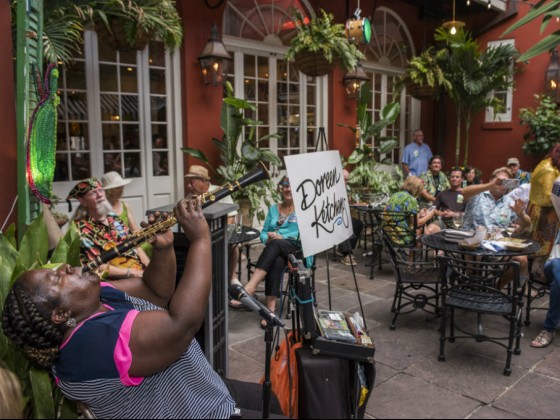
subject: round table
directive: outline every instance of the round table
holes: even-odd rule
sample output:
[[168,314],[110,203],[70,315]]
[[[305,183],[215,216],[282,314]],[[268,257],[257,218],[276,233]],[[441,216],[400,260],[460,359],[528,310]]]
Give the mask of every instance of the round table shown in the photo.
[[228,225],[228,244],[240,244],[260,237],[260,231],[254,228],[246,226]]
[[491,251],[482,247],[473,250],[461,247],[458,243],[450,242],[445,239],[445,233],[442,231],[429,235],[425,235],[420,238],[422,244],[428,247],[451,254],[463,254],[487,257],[511,258],[516,256],[531,255],[540,249],[540,244],[533,242],[528,246],[525,249],[517,251],[505,249],[506,250]]

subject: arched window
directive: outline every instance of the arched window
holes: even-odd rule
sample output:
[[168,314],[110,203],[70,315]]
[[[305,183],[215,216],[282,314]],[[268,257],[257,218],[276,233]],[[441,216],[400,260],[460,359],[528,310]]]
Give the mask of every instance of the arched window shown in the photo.
[[229,0],[225,11],[223,37],[224,43],[234,58],[234,68],[228,79],[233,83],[236,96],[248,100],[256,106],[256,112],[251,117],[262,122],[256,134],[256,138],[275,133],[282,134],[281,138],[269,138],[258,143],[261,148],[269,149],[277,153],[279,157],[316,150],[317,136],[320,127],[326,127],[326,77],[312,78],[301,74],[293,65],[284,59],[290,40],[296,32],[289,12],[293,8],[298,8],[306,16],[314,16],[313,10],[305,0],[269,0],[265,1],[249,0]]
[[373,115],[374,121],[378,120],[380,110],[388,103],[399,100],[401,107],[401,112],[398,119],[393,125],[386,128],[385,135],[393,136],[400,139],[400,146],[393,151],[393,160],[398,164],[400,156],[400,152],[406,143],[411,139],[412,131],[419,126],[420,116],[420,102],[408,95],[395,96],[393,92],[397,78],[403,73],[408,61],[415,53],[414,43],[405,23],[394,11],[386,7],[379,7],[375,11],[372,21],[372,39],[365,52],[367,61],[363,63],[364,69],[370,78],[371,91],[368,109]]

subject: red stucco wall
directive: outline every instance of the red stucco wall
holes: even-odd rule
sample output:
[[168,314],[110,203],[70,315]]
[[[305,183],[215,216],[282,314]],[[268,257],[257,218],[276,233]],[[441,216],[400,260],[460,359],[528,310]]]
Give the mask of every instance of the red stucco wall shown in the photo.
[[[8,0],[0,0],[0,56],[4,58],[0,62],[0,80],[2,80],[2,86],[1,90],[2,98],[0,102],[0,126],[2,130],[0,158],[0,179],[4,180],[0,189],[2,200],[0,200],[0,227],[5,222],[17,193],[16,158],[17,153],[16,132],[15,99],[15,89],[13,69],[10,17],[10,5]],[[9,220],[9,223],[15,222],[16,209]]]

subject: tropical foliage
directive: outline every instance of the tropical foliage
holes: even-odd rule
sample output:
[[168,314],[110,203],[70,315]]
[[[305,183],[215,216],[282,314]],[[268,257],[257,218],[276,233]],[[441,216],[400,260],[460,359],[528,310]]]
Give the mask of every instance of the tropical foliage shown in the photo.
[[[4,302],[14,280],[25,271],[43,266],[47,263],[57,265],[61,263],[68,263],[76,266],[80,265],[79,257],[80,239],[79,233],[73,222],[49,259],[48,244],[48,234],[42,214],[30,224],[22,238],[18,248],[15,236],[15,225],[10,226],[0,237],[0,309],[3,309]],[[0,330],[0,359],[7,368],[14,372],[21,382],[23,392],[27,403],[25,413],[25,418],[76,418],[77,412],[75,405],[64,399],[58,388],[54,384],[50,371],[37,368],[31,365],[24,355]]]
[[521,124],[527,126],[528,130],[524,135],[525,143],[522,149],[527,153],[542,156],[549,152],[556,143],[560,141],[560,113],[558,112],[557,105],[553,99],[545,95],[535,95],[535,99],[540,103],[536,109],[524,108],[520,110],[520,116]]
[[377,121],[373,121],[372,113],[368,111],[370,85],[367,83],[362,86],[357,106],[358,125],[354,126],[340,123],[337,124],[351,130],[356,140],[355,149],[348,158],[348,164],[355,165],[350,173],[348,182],[352,189],[352,197],[357,201],[363,201],[365,197],[358,197],[365,191],[375,194],[389,194],[399,189],[402,183],[402,172],[398,165],[394,165],[390,157],[390,153],[398,144],[398,140],[394,137],[382,135],[384,129],[394,123],[400,114],[400,106],[398,102],[390,103],[381,110]]
[[[93,27],[104,28],[109,34],[114,35],[115,21],[121,27],[125,43],[134,48],[139,39],[161,39],[167,48],[174,49],[181,45],[183,35],[182,24],[175,5],[175,0],[49,0],[43,2],[44,6],[43,19],[43,55],[45,60],[49,62],[57,62],[70,63],[73,57],[80,54],[83,42],[82,35],[84,28],[89,25]],[[17,0],[12,0],[12,32],[15,36]]]
[[294,19],[297,31],[296,35],[291,41],[286,57],[289,60],[294,60],[295,56],[301,53],[320,53],[330,63],[339,62],[344,69],[349,70],[355,70],[359,60],[366,58],[362,52],[353,44],[348,41],[346,34],[344,24],[333,24],[334,16],[321,9],[321,16],[311,19],[308,23],[299,10],[295,9],[293,13],[295,17]]
[[[541,34],[546,30],[551,22],[556,22],[560,15],[560,0],[539,0],[525,16],[507,29],[502,36],[508,35],[510,33],[536,19],[542,18],[540,29]],[[560,43],[560,29],[555,31],[538,42],[518,57],[518,62],[524,62],[544,52],[547,52],[557,47]]]
[[416,85],[420,87],[427,87],[434,88],[435,93],[440,93],[451,89],[451,85],[445,73],[443,60],[447,57],[447,51],[443,49],[437,49],[433,46],[424,50],[420,55],[412,57],[409,61],[404,74],[400,78],[397,84],[397,88],[399,89],[405,86]]
[[[214,144],[218,147],[222,164],[216,168],[212,166],[204,153],[197,149],[191,148],[182,148],[183,152],[204,162],[219,174],[222,182],[230,182],[255,169],[260,161],[279,166],[283,163],[274,153],[268,150],[263,150],[258,147],[258,143],[270,138],[279,138],[280,134],[271,134],[255,139],[256,128],[263,123],[244,114],[256,111],[255,106],[247,101],[234,96],[232,84],[226,82],[226,96],[223,101],[220,124],[224,134],[222,139],[212,138]],[[278,201],[278,197],[275,184],[269,179],[252,185],[234,193],[232,198],[237,199],[245,198],[251,201],[251,209],[249,215],[251,221],[256,214],[258,222],[263,222],[266,216],[265,211],[260,208],[263,202],[267,209],[272,203]]]

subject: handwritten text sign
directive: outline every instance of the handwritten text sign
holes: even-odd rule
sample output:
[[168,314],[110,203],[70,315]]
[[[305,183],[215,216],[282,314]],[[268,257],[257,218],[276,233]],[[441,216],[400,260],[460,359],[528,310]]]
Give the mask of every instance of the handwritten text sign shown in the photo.
[[342,171],[340,155],[338,151],[326,151],[320,152],[287,156],[285,160],[288,175],[293,196],[304,256],[311,256],[331,248],[343,242],[353,234],[347,194]]

